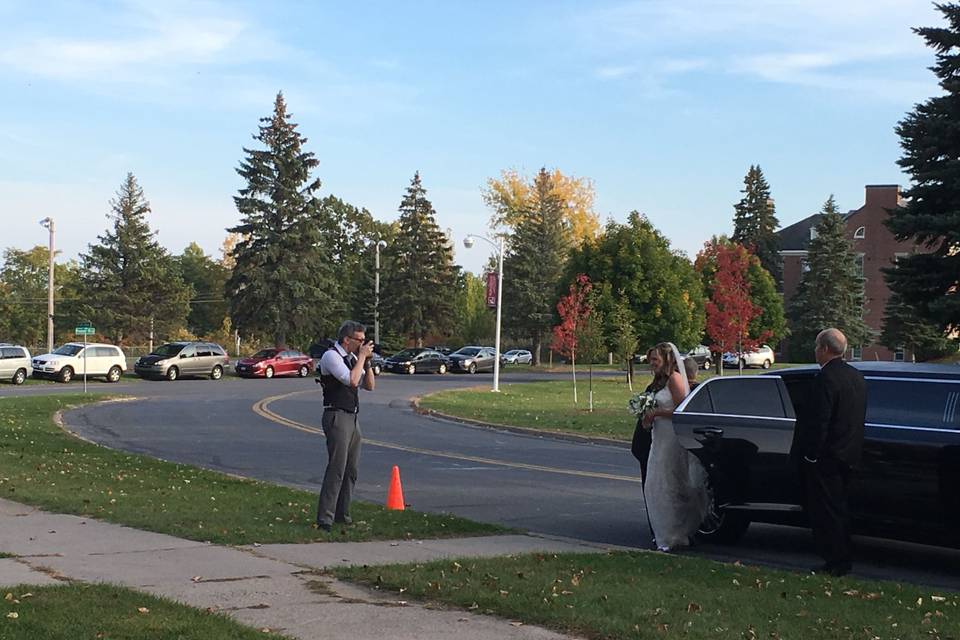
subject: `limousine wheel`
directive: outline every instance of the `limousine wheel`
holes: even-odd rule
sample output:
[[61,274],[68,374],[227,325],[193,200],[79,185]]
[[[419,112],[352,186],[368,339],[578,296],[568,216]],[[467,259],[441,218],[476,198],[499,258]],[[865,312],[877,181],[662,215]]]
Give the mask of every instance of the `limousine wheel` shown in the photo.
[[72,380],[74,372],[72,368],[66,365],[59,373],[59,381],[63,383],[68,383]]
[[122,375],[122,371],[119,366],[112,366],[108,372],[107,377],[107,381],[111,383],[115,383],[119,381]]
[[712,485],[708,489],[711,503],[711,509],[704,521],[698,528],[698,534],[704,541],[722,544],[734,544],[740,540],[747,530],[751,521],[743,514],[730,511],[721,506],[720,499],[714,492]]

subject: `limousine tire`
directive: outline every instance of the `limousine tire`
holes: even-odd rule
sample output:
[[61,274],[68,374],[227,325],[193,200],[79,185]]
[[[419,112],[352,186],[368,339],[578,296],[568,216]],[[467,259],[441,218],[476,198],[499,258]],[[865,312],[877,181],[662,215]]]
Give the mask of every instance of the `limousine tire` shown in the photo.
[[743,514],[731,511],[721,506],[720,499],[714,491],[713,486],[708,486],[708,491],[712,506],[710,513],[698,529],[698,535],[703,541],[721,544],[735,544],[743,537],[750,524],[750,519]]
[[64,366],[60,371],[58,375],[59,381],[63,383],[68,383],[72,380],[74,372],[72,368],[68,366]]

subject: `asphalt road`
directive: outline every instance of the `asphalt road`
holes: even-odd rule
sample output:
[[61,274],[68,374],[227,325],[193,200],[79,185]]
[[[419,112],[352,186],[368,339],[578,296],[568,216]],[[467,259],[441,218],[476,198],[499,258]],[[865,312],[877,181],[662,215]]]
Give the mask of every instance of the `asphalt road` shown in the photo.
[[[425,511],[442,511],[537,532],[630,547],[651,548],[637,468],[627,446],[587,443],[476,427],[415,414],[408,398],[441,389],[490,384],[491,376],[428,375],[380,377],[376,392],[362,394],[361,426],[365,439],[356,494],[359,499],[383,502],[393,464],[400,466],[405,500],[410,507]],[[84,437],[111,447],[318,491],[326,460],[325,445],[319,430],[320,394],[312,379],[242,380],[230,377],[220,381],[186,380],[171,382],[90,383],[91,390],[134,395],[139,401],[94,405],[69,412],[65,418],[69,427]],[[960,551],[874,539],[859,538],[857,574],[960,589]],[[801,569],[818,564],[808,530],[768,525],[753,525],[737,547],[702,545],[688,552],[727,561],[738,560]],[[62,392],[63,385],[2,386],[0,396]],[[503,382],[557,377],[547,374],[529,375],[510,373]],[[80,385],[74,382],[69,390],[80,391]]]

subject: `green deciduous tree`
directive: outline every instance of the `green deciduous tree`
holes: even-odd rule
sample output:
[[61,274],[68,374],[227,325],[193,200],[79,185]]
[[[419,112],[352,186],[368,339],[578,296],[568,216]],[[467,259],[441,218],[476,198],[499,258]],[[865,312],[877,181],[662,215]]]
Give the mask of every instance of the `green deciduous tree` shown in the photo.
[[782,277],[782,270],[779,252],[779,238],[775,232],[779,224],[776,216],[774,203],[769,186],[759,165],[751,165],[744,179],[743,197],[735,206],[733,240],[744,245],[759,258],[762,266],[773,276],[775,283],[779,283]]
[[[3,252],[3,264],[0,268],[0,342],[9,342],[22,344],[34,349],[46,344],[47,327],[48,275],[49,249],[44,246],[37,246],[25,251],[11,248]],[[63,304],[64,292],[74,295],[79,269],[74,261],[63,264],[55,263],[55,328],[58,335],[72,337],[73,328],[67,307]]]
[[565,204],[556,192],[553,176],[543,168],[535,178],[533,192],[528,201],[529,208],[519,218],[508,240],[504,262],[502,322],[505,330],[515,336],[529,339],[533,349],[534,364],[539,366],[543,340],[549,334],[554,323],[555,304],[559,296],[558,290],[573,241],[564,221]]
[[453,262],[453,250],[450,240],[440,229],[436,221],[436,212],[427,197],[420,176],[416,173],[400,204],[399,228],[395,240],[383,251],[392,266],[384,279],[381,323],[389,326],[389,330],[403,333],[420,347],[428,335],[447,335],[453,328],[455,300],[451,295],[456,282],[457,270]]
[[[629,216],[626,224],[610,222],[596,240],[586,243],[573,253],[567,270],[567,274],[586,273],[597,287],[609,285],[609,295],[601,299],[600,309],[607,317],[616,304],[623,304],[631,312],[636,338],[641,348],[669,340],[684,348],[698,344],[702,338],[704,326],[704,300],[702,284],[690,261],[683,255],[671,250],[669,241],[642,215],[634,210]],[[612,336],[607,336],[607,342],[612,345]]]
[[277,345],[288,341],[307,342],[336,326],[341,319],[329,313],[338,297],[338,288],[323,230],[328,227],[315,194],[321,181],[311,177],[311,171],[319,164],[314,154],[303,149],[307,141],[298,131],[289,114],[282,94],[277,94],[272,116],[261,118],[260,130],[252,137],[263,145],[263,149],[244,149],[245,157],[236,171],[247,182],[234,199],[242,221],[227,231],[241,235],[230,253],[234,266],[225,288],[233,324],[241,333],[271,336]]
[[190,311],[187,317],[187,328],[193,334],[199,337],[208,337],[221,330],[228,315],[229,306],[224,297],[224,288],[229,272],[222,264],[204,253],[203,249],[193,241],[176,260],[179,272],[184,282],[192,288],[192,295],[190,301]]
[[960,164],[957,160],[960,155],[960,3],[935,4],[948,23],[945,27],[914,29],[936,53],[936,63],[932,68],[944,93],[918,105],[899,123],[897,130],[904,153],[898,163],[912,178],[913,184],[908,191],[906,204],[891,211],[886,224],[899,240],[915,240],[929,251],[900,258],[895,267],[886,271],[886,278],[891,288],[914,313],[944,331],[960,329]]
[[485,279],[468,272],[463,272],[458,279],[455,296],[458,303],[455,307],[456,320],[451,339],[451,343],[471,345],[491,342],[495,333],[495,310],[487,307],[486,302],[486,286]]
[[799,361],[812,359],[814,338],[821,330],[832,327],[839,329],[845,334],[851,346],[867,344],[871,339],[871,331],[862,319],[864,300],[864,280],[857,270],[854,253],[846,235],[843,217],[837,211],[832,194],[824,205],[815,229],[816,237],[809,243],[807,259],[808,270],[803,274],[796,293],[790,303],[789,315],[792,335],[790,350],[791,359]]
[[117,344],[145,342],[150,334],[152,321],[154,334],[161,337],[172,335],[183,328],[189,311],[190,288],[181,278],[174,260],[158,242],[145,219],[151,210],[135,177],[130,172],[111,204],[113,211],[108,216],[113,224],[81,258],[78,313],[95,325],[99,333],[108,336]]

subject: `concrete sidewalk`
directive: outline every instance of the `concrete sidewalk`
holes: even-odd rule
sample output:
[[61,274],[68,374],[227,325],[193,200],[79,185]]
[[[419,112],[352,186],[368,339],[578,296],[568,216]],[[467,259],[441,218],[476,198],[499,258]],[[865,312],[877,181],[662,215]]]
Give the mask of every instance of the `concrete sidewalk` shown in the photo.
[[386,594],[344,583],[316,572],[325,568],[355,564],[377,564],[417,562],[450,557],[489,556],[533,552],[601,552],[611,547],[528,535],[515,535],[436,540],[351,543],[278,544],[249,547],[226,547],[181,539],[74,516],[47,513],[18,503],[0,500],[0,550],[18,557],[0,560],[0,585],[48,585],[68,581],[101,582],[121,585],[177,600],[188,605],[224,612],[244,624],[306,640],[335,638],[488,640],[511,639],[559,639],[567,637],[538,627],[512,624],[506,620],[454,610],[433,609]]

